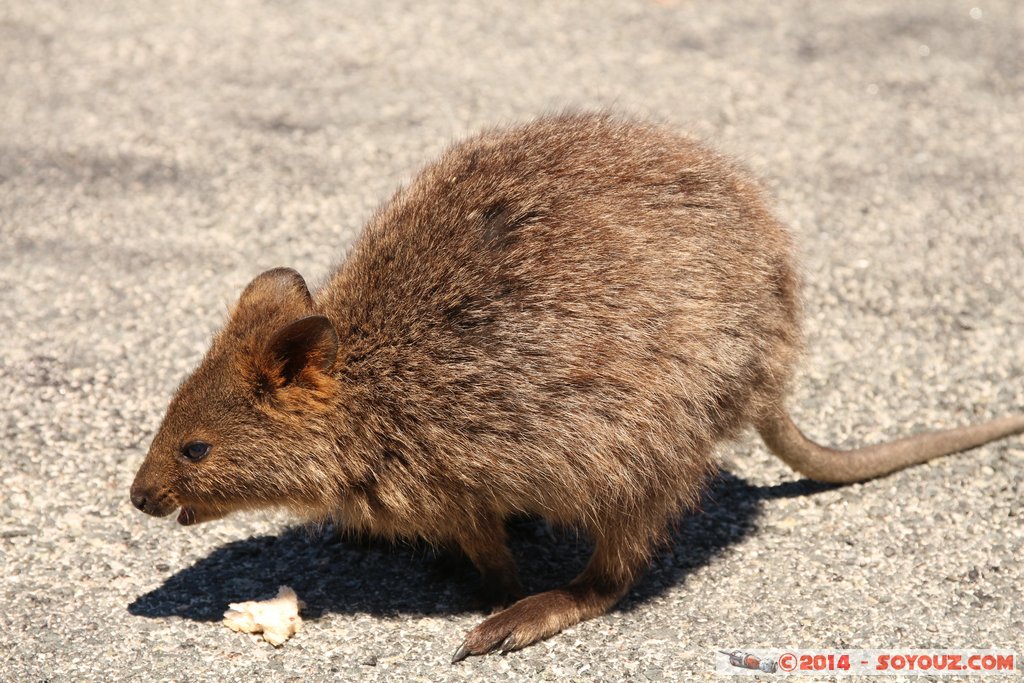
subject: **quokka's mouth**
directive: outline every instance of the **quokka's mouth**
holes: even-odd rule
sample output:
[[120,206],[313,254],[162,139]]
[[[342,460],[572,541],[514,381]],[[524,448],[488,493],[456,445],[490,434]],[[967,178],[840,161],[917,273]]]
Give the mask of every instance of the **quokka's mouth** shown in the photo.
[[199,520],[194,507],[182,506],[177,517],[177,521],[180,525],[187,526],[198,523]]
[[189,526],[208,521],[221,518],[227,514],[229,510],[222,510],[196,507],[191,505],[182,505],[177,518],[177,522],[183,526]]

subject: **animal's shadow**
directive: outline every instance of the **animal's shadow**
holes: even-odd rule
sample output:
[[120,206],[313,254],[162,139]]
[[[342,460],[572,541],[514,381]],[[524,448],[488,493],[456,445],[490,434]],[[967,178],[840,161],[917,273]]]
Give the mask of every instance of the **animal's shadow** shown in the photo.
[[[384,616],[403,614],[441,614],[474,610],[478,577],[468,563],[438,554],[420,544],[390,544],[346,537],[329,529],[317,531],[297,526],[277,536],[252,537],[225,545],[193,565],[169,577],[160,587],[138,597],[127,607],[131,614],[148,617],[178,616],[197,621],[219,621],[228,603],[272,596],[280,585],[291,585],[306,604],[303,617],[315,618],[326,613],[367,613]],[[661,593],[755,530],[762,501],[815,494],[835,487],[802,480],[771,486],[755,486],[729,473],[721,473],[705,495],[701,512],[682,517],[673,533],[671,545],[655,558],[650,569],[619,607],[627,610]],[[552,531],[540,520],[524,519],[509,523],[510,544],[529,594],[562,585],[582,569],[593,547],[588,540],[572,532]]]

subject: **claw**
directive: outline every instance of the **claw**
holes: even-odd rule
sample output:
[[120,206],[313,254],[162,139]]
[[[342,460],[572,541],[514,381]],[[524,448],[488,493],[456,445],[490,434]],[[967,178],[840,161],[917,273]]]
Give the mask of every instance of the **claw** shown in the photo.
[[515,637],[514,635],[509,635],[498,647],[502,655],[508,654],[510,652],[514,651],[518,648],[514,641]]
[[468,643],[463,642],[458,649],[452,658],[451,663],[455,664],[462,661],[472,654],[467,644]]

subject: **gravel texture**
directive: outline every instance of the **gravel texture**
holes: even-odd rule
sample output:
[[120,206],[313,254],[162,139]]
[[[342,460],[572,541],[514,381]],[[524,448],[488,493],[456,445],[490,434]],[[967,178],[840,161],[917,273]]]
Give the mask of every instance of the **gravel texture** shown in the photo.
[[[809,349],[791,405],[798,422],[822,442],[849,445],[1024,409],[1024,6],[1017,2],[721,2],[581,0],[574,2],[152,2],[12,0],[0,4],[0,418],[6,445],[0,461],[0,680],[708,680],[719,647],[1004,647],[1024,651],[1024,443],[1019,437],[863,485],[832,489],[799,482],[751,436],[723,449],[724,473],[700,515],[681,521],[676,541],[617,610],[518,654],[447,663],[463,634],[482,617],[471,609],[472,573],[447,571],[422,548],[361,545],[272,516],[246,515],[187,529],[133,511],[128,487],[174,387],[197,361],[242,286],[263,268],[291,264],[315,282],[325,278],[377,204],[451,140],[482,127],[568,107],[609,107],[675,124],[738,156],[763,179],[799,241],[805,276]],[[228,602],[269,597],[286,582],[308,603],[304,630],[278,650],[217,623]],[[513,527],[513,544],[529,589],[540,590],[571,577],[586,559],[586,540],[523,521]]]

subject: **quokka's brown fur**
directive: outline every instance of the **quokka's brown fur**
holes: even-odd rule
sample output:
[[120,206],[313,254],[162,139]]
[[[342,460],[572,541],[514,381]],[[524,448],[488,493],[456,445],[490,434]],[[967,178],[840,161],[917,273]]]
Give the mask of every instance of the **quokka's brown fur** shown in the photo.
[[519,600],[472,630],[455,657],[520,648],[606,610],[630,588],[673,519],[693,508],[713,467],[713,448],[748,424],[758,427],[771,448],[799,471],[825,481],[858,481],[1024,429],[1021,416],[840,454],[807,441],[789,420],[782,404],[801,345],[797,279],[788,231],[772,216],[755,182],[729,161],[675,132],[603,115],[562,115],[508,130],[487,132],[454,147],[378,211],[343,264],[312,297],[299,273],[281,268],[260,275],[246,289],[200,366],[178,391],[131,490],[135,505],[158,516],[178,508],[185,525],[246,508],[285,506],[308,519],[331,519],[350,529],[460,547],[481,571],[489,596],[503,604],[521,592],[505,539],[505,518],[522,512],[587,531],[597,544],[584,573],[567,586]]

